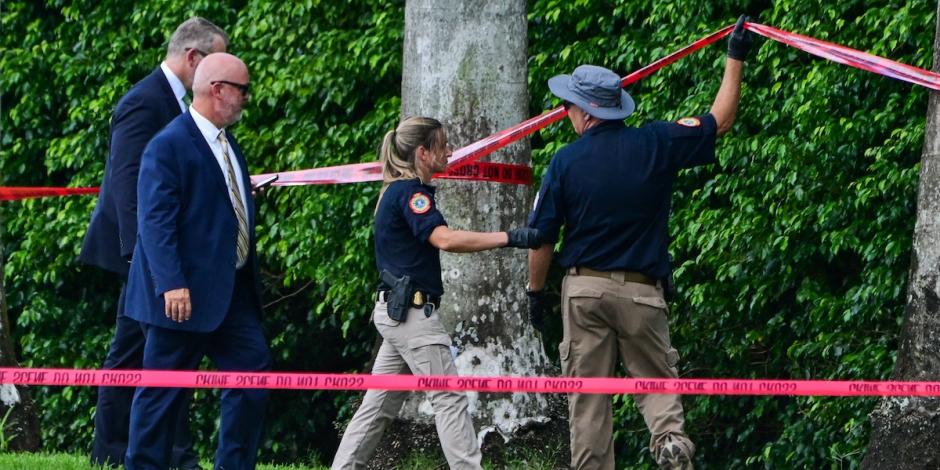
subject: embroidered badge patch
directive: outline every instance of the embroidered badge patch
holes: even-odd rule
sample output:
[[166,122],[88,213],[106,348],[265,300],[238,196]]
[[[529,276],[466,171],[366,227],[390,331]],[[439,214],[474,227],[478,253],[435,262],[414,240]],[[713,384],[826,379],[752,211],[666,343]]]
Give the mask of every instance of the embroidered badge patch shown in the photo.
[[409,206],[413,213],[418,214],[423,214],[427,212],[431,209],[431,202],[427,195],[419,192],[413,194],[409,202]]
[[702,124],[699,119],[694,117],[686,117],[675,121],[679,124],[686,127],[698,127]]

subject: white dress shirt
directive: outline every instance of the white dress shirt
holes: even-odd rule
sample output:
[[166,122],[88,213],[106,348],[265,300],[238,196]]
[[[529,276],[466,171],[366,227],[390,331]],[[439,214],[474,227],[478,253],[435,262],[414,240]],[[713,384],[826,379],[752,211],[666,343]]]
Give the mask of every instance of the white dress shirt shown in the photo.
[[[191,105],[189,111],[196,124],[209,146],[222,172],[223,180],[231,193],[231,189],[228,174],[227,164],[222,153],[222,147],[218,140],[218,134],[224,130],[218,128],[211,122],[200,114]],[[228,140],[229,156],[237,179],[238,191],[242,200],[243,207],[248,210],[245,187],[242,178],[242,170],[236,157],[230,140]]]
[[164,60],[160,66],[168,81],[181,109],[182,114],[186,112],[186,106],[182,98],[186,95],[186,91],[185,87],[181,81],[170,69]]

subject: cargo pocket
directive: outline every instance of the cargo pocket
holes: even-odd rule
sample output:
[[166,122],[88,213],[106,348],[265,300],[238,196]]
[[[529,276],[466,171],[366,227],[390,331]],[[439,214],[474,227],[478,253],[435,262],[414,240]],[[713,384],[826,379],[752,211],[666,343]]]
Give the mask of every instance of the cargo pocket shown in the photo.
[[566,293],[569,298],[600,298],[603,296],[603,292],[595,287],[580,285],[576,282],[570,282],[567,287]]
[[570,354],[571,344],[570,340],[563,340],[559,345],[560,360],[562,368],[562,374],[565,376],[571,376],[570,369],[571,371],[570,362]]
[[449,336],[438,334],[426,334],[411,339],[407,342],[409,353],[412,357],[412,361],[414,365],[412,372],[415,375],[442,375],[455,372],[450,350],[451,340]]
[[671,368],[676,368],[680,358],[678,351],[674,348],[670,348],[666,353],[665,357],[667,366]]
[[642,305],[654,308],[662,311],[666,318],[668,318],[669,312],[668,305],[664,298],[660,296],[653,296],[649,297],[633,297],[632,299],[636,305]]
[[635,303],[661,309],[667,309],[667,304],[662,297],[633,297],[632,299]]
[[579,326],[583,320],[583,316],[596,309],[604,294],[602,290],[590,285],[585,285],[579,277],[574,280],[569,281],[566,287],[564,308],[563,315],[563,324],[565,328],[563,333],[566,338],[573,333],[570,332],[586,328],[583,326]]

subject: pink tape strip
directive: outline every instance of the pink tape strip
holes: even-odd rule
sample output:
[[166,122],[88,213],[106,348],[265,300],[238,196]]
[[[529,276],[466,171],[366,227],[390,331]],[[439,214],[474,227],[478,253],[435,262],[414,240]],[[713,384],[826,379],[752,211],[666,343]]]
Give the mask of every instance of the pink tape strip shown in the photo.
[[769,26],[753,23],[747,23],[746,28],[758,34],[823,58],[839,63],[877,74],[919,85],[935,90],[940,90],[940,74],[932,72],[854,49],[802,35],[785,31]]
[[[455,150],[448,162],[450,169],[459,172],[465,172],[462,168],[551,124],[564,118],[568,113],[560,106]],[[295,185],[348,183],[378,181],[382,178],[380,165],[376,162],[277,173],[280,179],[273,185]],[[630,74],[621,80],[622,86],[627,86],[686,56],[715,42],[728,35],[732,29],[733,25],[721,29]],[[258,175],[258,179],[269,175]]]
[[4,201],[55,196],[63,196],[93,194],[97,194],[100,190],[96,187],[80,187],[76,188],[62,187],[0,187],[0,201]]
[[736,395],[865,396],[940,396],[940,382],[780,380],[690,379],[554,378],[542,377],[483,377],[294,373],[259,373],[180,371],[95,370],[20,368],[0,368],[0,383],[18,385],[168,387],[191,388],[251,388],[313,390],[362,390],[371,389],[417,391],[438,390],[496,392],[634,394]]
[[[916,84],[940,91],[940,75],[932,72],[836,44],[789,32],[756,23],[746,23],[746,28],[758,34],[800,49],[814,55],[874,73]],[[449,161],[450,168],[456,175],[435,175],[444,178],[473,179],[466,176],[474,171],[462,167],[566,117],[564,108],[558,107],[456,150]],[[354,164],[277,173],[280,179],[273,185],[281,186],[323,184],[337,184],[378,181],[382,178],[380,165],[376,162]],[[627,86],[682,58],[727,36],[732,31],[733,25],[721,29],[630,74],[622,79],[622,85]],[[92,193],[96,188],[32,188],[0,187],[0,201],[36,197]],[[256,181],[272,174],[253,175]]]

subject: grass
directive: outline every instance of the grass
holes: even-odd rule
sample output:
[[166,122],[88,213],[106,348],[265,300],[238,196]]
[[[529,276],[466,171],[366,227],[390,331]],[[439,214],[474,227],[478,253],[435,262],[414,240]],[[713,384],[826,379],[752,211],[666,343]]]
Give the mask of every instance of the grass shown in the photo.
[[[105,467],[95,466],[90,465],[87,455],[31,453],[0,453],[0,469],[7,470],[105,470]],[[319,466],[312,467],[303,466],[258,464],[258,470],[324,470],[329,467]],[[205,461],[200,464],[207,470],[212,468],[211,462]]]
[[[38,453],[0,453],[0,470],[105,470],[105,467],[91,466],[86,455]],[[397,470],[414,470],[447,469],[446,462],[422,455],[413,455],[397,466]],[[549,470],[553,468],[551,464],[544,462],[537,456],[507,463],[502,469],[515,470],[543,469]],[[306,466],[259,464],[257,470],[327,470],[327,466]],[[204,469],[212,469],[212,462],[205,461],[201,464]],[[484,468],[495,470],[495,468],[484,460]]]

